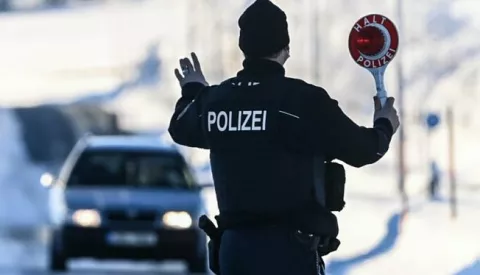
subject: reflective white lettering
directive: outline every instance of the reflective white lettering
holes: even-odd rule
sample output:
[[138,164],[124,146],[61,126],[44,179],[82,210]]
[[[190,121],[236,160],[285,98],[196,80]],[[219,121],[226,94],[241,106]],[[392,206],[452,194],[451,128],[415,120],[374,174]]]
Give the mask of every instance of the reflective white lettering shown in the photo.
[[218,111],[220,112],[209,111],[207,116],[208,130],[210,133],[212,130],[212,126],[213,124],[213,129],[221,132],[228,131],[226,132],[247,131],[265,131],[267,128],[267,110],[241,110],[239,111]]
[[262,126],[262,130],[265,131],[266,129],[266,124],[267,112],[265,109],[263,112]]
[[386,65],[387,64],[386,57],[387,56],[383,56],[381,59],[383,65]]
[[[372,24],[379,24],[375,15],[374,15],[370,17],[370,20],[368,17],[364,17],[363,20],[361,19],[359,23],[355,24],[356,25],[352,28],[354,29],[358,32],[360,32],[362,28],[366,27]],[[380,24],[383,25],[387,19],[388,18],[386,18],[382,16]],[[372,22],[369,21],[371,20]]]
[[362,28],[363,27],[359,24],[356,24],[354,27],[354,28],[357,32],[361,32],[360,31]]
[[238,116],[237,114],[238,118],[238,122],[237,124],[238,128],[238,131],[241,131],[242,117],[242,111],[238,111]]
[[[226,130],[227,129],[227,125],[228,117],[226,113],[227,112],[222,111],[218,113],[217,120],[217,128],[222,132]],[[223,121],[223,125],[221,125],[221,117],[224,117]]]
[[261,116],[263,112],[264,111],[253,111],[253,117],[252,126],[252,130],[257,131],[262,130],[262,127],[260,126],[255,125],[263,120]]
[[366,59],[363,64],[364,64],[365,67],[370,67],[372,64],[371,60]]
[[251,131],[251,125],[249,126],[247,126],[247,124],[249,121],[252,114],[252,111],[245,111],[241,112],[245,115],[246,115],[246,117],[242,124],[241,131]]
[[384,66],[387,64],[394,58],[394,54],[397,50],[390,48],[385,54],[385,55],[377,59],[367,59],[362,56],[359,56],[356,61],[366,68],[375,68]]
[[382,19],[381,24],[384,25],[384,23],[386,20],[385,16],[384,18],[383,16]]
[[366,16],[364,19],[364,26],[366,26],[370,24],[370,22]]
[[210,133],[211,129],[211,125],[214,124],[215,124],[216,118],[216,113],[211,111],[209,111],[208,114],[208,130]]
[[232,122],[233,116],[231,111],[229,111],[228,114],[229,114],[228,117],[228,122],[229,120],[228,127],[228,131],[237,131],[237,127],[233,126],[232,127]]

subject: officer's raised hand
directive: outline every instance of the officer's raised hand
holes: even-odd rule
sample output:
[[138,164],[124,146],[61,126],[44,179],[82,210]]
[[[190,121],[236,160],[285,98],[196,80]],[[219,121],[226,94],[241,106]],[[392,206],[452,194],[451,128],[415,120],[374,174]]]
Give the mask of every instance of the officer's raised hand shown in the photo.
[[387,98],[387,100],[384,106],[382,108],[381,103],[379,98],[375,96],[374,99],[375,110],[374,117],[374,121],[381,118],[385,118],[389,120],[391,124],[393,129],[393,133],[395,133],[399,127],[400,125],[399,118],[396,110],[393,105],[394,105],[395,99],[392,97]]
[[178,80],[181,87],[188,83],[201,83],[207,86],[209,85],[204,76],[201,68],[200,63],[195,53],[192,52],[191,54],[193,65],[189,58],[180,58],[179,62],[182,73],[181,74],[179,69],[175,69],[174,73]]

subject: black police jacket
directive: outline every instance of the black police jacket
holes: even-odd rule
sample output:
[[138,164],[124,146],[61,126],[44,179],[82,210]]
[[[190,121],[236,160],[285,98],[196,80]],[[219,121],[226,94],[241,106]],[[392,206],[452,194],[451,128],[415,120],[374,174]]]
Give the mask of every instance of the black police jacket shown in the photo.
[[169,131],[174,141],[182,145],[210,150],[210,158],[221,221],[225,221],[224,227],[246,226],[265,223],[289,225],[301,230],[337,237],[338,227],[336,217],[324,208],[325,197],[323,185],[324,163],[327,159],[338,159],[352,166],[359,167],[376,162],[387,152],[393,131],[390,122],[385,119],[377,120],[373,128],[366,128],[357,125],[343,113],[335,100],[331,99],[325,90],[300,80],[286,77],[284,68],[278,63],[267,60],[247,60],[243,62],[244,68],[236,76],[218,85],[206,87],[199,83],[185,84],[170,122]]

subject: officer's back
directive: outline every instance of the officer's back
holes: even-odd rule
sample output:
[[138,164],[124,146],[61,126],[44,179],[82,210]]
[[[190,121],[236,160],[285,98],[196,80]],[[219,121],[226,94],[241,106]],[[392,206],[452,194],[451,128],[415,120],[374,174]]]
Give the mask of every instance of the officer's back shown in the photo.
[[220,214],[217,221],[223,236],[213,238],[215,249],[210,258],[217,258],[220,246],[220,268],[223,275],[242,274],[317,274],[321,269],[321,257],[336,249],[338,230],[336,218],[332,211],[340,211],[343,207],[343,186],[345,182],[342,166],[332,165],[331,161],[337,159],[355,167],[359,167],[376,162],[387,152],[391,138],[398,127],[398,121],[391,97],[383,109],[378,99],[375,100],[374,128],[367,128],[359,126],[346,116],[335,101],[323,89],[299,80],[286,77],[283,65],[289,57],[289,37],[286,16],[278,7],[266,0],[258,0],[248,8],[239,20],[240,32],[239,45],[246,57],[241,71],[236,76],[217,85],[209,86],[201,72],[198,60],[193,55],[194,67],[187,58],[180,61],[184,76],[175,71],[182,87],[182,96],[178,102],[168,130],[178,144],[210,150],[210,159]]
[[317,127],[310,125],[303,108],[308,108],[308,94],[315,92],[309,85],[301,81],[285,77],[285,71],[281,65],[274,61],[263,59],[245,59],[244,69],[235,77],[224,82],[216,88],[209,89],[204,102],[207,140],[210,146],[212,170],[220,209],[223,220],[229,226],[259,225],[274,222],[298,227],[305,220],[319,219],[319,214],[324,214],[331,223],[325,222],[323,229],[336,236],[336,224],[332,215],[325,211],[316,203],[314,186],[316,181],[321,185],[324,157],[313,153],[313,148],[309,146],[308,127]]

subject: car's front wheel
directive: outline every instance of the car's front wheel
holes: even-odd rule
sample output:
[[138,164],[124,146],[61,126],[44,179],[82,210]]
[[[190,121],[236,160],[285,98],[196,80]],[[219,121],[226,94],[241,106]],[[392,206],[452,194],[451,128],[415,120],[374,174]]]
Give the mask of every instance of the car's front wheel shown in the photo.
[[54,234],[52,242],[50,247],[49,268],[52,271],[56,272],[60,272],[67,271],[68,267],[68,257],[67,257],[64,249],[59,239],[59,238],[58,234]]
[[208,271],[209,270],[207,260],[204,256],[197,256],[189,261],[188,264],[188,268],[190,273],[206,274]]

